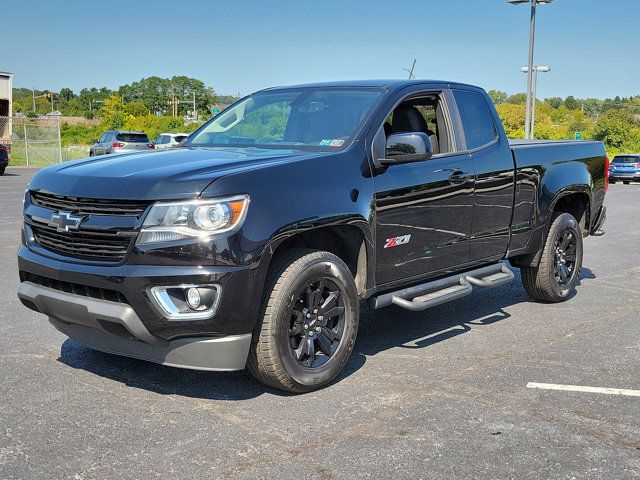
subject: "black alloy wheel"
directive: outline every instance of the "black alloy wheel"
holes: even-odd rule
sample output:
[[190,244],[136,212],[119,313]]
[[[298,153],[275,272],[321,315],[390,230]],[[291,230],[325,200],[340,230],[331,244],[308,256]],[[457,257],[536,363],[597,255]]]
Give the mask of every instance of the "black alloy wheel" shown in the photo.
[[295,302],[290,321],[289,336],[289,344],[291,352],[299,363],[308,368],[316,368],[324,364],[334,355],[340,344],[344,332],[345,322],[345,311],[344,302],[339,288],[328,276],[310,282],[299,294]]
[[577,239],[573,229],[566,229],[558,235],[555,244],[554,272],[556,281],[561,288],[567,288],[571,283],[576,273],[577,245]]

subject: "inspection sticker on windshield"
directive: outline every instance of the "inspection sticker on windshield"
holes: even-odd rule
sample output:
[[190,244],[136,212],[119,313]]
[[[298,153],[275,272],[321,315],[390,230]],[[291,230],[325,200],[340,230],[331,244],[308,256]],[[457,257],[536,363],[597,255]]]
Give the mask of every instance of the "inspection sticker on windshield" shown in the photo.
[[322,146],[339,147],[343,145],[345,141],[346,140],[340,139],[322,139],[319,145]]

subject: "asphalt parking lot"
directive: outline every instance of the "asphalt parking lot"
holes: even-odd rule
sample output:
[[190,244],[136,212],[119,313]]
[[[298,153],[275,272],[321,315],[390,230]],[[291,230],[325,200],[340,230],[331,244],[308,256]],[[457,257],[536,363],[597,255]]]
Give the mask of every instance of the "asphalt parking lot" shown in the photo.
[[640,477],[640,396],[527,388],[529,382],[640,390],[640,185],[611,185],[608,196],[607,236],[585,240],[585,260],[577,295],[565,304],[549,305],[530,303],[519,282],[487,291],[478,291],[463,300],[416,314],[393,307],[372,314],[364,309],[357,346],[344,374],[329,388],[302,396],[285,395],[262,387],[244,373],[208,373],[176,369],[91,351],[57,332],[42,316],[21,306],[15,294],[18,282],[15,254],[19,244],[22,192],[34,170],[11,168],[0,180],[0,292],[0,478],[312,478],[635,478]]

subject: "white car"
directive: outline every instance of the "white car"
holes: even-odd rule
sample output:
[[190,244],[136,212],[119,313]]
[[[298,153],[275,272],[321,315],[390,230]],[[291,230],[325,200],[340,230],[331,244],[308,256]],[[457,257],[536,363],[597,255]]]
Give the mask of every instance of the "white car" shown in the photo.
[[155,149],[162,149],[171,148],[176,146],[190,135],[186,133],[163,133],[158,136],[155,142]]

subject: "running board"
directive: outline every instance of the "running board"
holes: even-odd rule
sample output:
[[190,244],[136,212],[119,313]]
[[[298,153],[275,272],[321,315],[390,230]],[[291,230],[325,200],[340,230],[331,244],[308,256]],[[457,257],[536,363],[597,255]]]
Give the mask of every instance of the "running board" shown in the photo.
[[514,274],[504,262],[492,265],[466,272],[405,289],[381,295],[375,298],[374,305],[376,309],[393,304],[412,311],[420,311],[461,298],[472,293],[474,287],[489,288],[513,282]]

